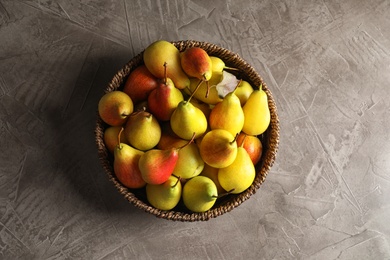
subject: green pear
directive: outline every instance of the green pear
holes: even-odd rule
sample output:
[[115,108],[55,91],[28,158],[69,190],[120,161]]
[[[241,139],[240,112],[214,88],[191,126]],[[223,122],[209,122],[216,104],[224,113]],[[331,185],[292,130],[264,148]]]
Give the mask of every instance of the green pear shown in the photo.
[[224,98],[223,101],[215,105],[211,111],[209,118],[209,124],[211,129],[224,129],[228,131],[233,135],[240,133],[243,127],[244,123],[244,114],[241,106],[240,99],[236,96],[235,91],[228,93]]
[[111,126],[122,126],[126,121],[128,116],[133,112],[134,106],[133,102],[129,96],[125,93],[118,90],[116,91],[109,92],[103,95],[99,101],[98,106],[98,111],[99,115],[104,122]]
[[193,105],[190,101],[181,101],[176,108],[172,114],[170,121],[171,127],[174,133],[181,138],[186,140],[190,140],[195,132],[195,138],[197,138],[207,131],[207,121],[206,117],[202,111],[198,108]]
[[146,183],[142,178],[140,170],[138,166],[139,160],[143,154],[143,152],[136,149],[128,145],[123,143],[119,143],[116,147],[114,151],[114,156],[113,169],[116,176],[121,183],[125,186],[129,188],[140,188],[145,187]]
[[196,176],[200,174],[204,167],[204,162],[201,157],[199,151],[197,144],[193,143],[191,143],[185,147],[181,149],[180,149],[176,166],[173,172],[173,175],[186,179],[188,179]]
[[200,172],[200,176],[204,176],[210,178],[215,184],[217,186],[218,194],[223,194],[227,192],[222,188],[222,187],[219,182],[218,177],[218,173],[219,169],[217,168],[215,168],[207,164],[204,164],[204,167],[201,173]]
[[125,126],[124,134],[130,145],[137,149],[144,151],[150,150],[157,145],[160,139],[161,135],[161,128],[157,119],[150,113],[146,111],[138,111],[131,114],[128,119]]
[[201,156],[205,163],[213,167],[218,168],[223,168],[229,166],[235,160],[237,153],[237,146],[236,139],[229,131],[222,129],[215,129],[207,132],[203,137],[200,144],[199,150]]
[[197,78],[203,80],[207,81],[211,79],[212,73],[212,63],[210,58],[207,52],[203,49],[199,47],[191,47],[184,50],[181,54],[181,65],[184,71],[188,76]]
[[179,178],[176,177],[172,175],[163,183],[158,185],[150,184],[146,184],[146,194],[148,202],[154,207],[161,210],[170,210],[174,208],[179,202],[181,198],[182,190],[182,186]]
[[233,163],[228,166],[224,168],[219,169],[218,174],[218,179],[221,186],[226,190],[233,194],[237,194],[242,192],[249,188],[253,182],[255,178],[256,173],[255,168],[250,157],[244,148],[241,146],[237,148],[237,154],[236,158]]
[[270,112],[268,104],[268,98],[266,92],[260,88],[259,90],[254,90],[251,94],[243,107],[244,116],[245,120],[244,121],[244,125],[242,131],[249,135],[259,135],[265,132],[268,127],[270,123]]
[[195,176],[187,181],[184,185],[182,192],[182,197],[184,205],[190,210],[194,212],[204,212],[212,208],[216,201],[218,197],[217,188],[214,182],[210,178],[203,176]]
[[[183,89],[189,87],[190,82],[188,77],[183,70],[181,66],[180,53],[176,46],[169,42],[164,40],[159,40],[154,42],[147,47],[143,53],[143,60],[145,65],[152,74],[156,77],[162,79],[166,77],[170,78],[174,83],[175,87],[179,89]],[[167,71],[165,73],[164,65],[165,63],[167,67]]]

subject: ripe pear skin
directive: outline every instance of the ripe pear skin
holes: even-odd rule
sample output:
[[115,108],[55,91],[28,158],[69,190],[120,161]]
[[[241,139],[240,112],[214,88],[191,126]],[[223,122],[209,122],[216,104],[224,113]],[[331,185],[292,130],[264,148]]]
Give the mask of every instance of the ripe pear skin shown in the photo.
[[187,140],[191,140],[195,132],[195,139],[202,135],[202,134],[206,132],[207,128],[207,120],[203,112],[188,101],[181,101],[178,106],[173,113],[170,120],[171,127],[174,133],[181,138]]
[[260,161],[262,154],[263,148],[262,144],[260,140],[257,136],[253,136],[247,135],[242,132],[238,135],[237,140],[237,144],[238,146],[242,146],[247,152],[251,159],[254,165],[255,165]]
[[232,164],[224,168],[219,169],[218,174],[218,179],[220,184],[225,190],[229,191],[233,194],[237,194],[242,192],[249,188],[253,182],[255,178],[256,173],[255,168],[246,150],[242,147],[238,147],[237,154],[236,158]]
[[190,210],[194,212],[204,212],[212,208],[216,201],[218,195],[217,188],[214,182],[210,178],[203,176],[195,176],[187,181],[184,185],[182,192],[182,196],[184,205]]
[[184,99],[182,93],[179,89],[175,87],[173,81],[168,78],[166,80],[162,80],[159,84],[155,89],[151,91],[150,95],[148,97],[148,107],[151,113],[156,116],[158,120],[164,121],[168,121],[170,118],[173,112],[181,101]]
[[218,75],[222,76],[222,73],[225,67],[225,62],[221,59],[218,57],[214,56],[210,56],[210,57],[212,64],[212,73],[214,77],[214,75]]
[[[174,83],[175,87],[179,89],[183,89],[189,87],[190,82],[188,77],[183,70],[181,66],[180,53],[178,49],[171,43],[167,41],[163,40],[158,40],[149,45],[144,51],[143,58],[145,65],[152,74],[156,77],[162,79],[166,76],[171,79]],[[164,63],[167,67],[167,72],[165,76],[165,70]]]
[[146,184],[142,177],[138,166],[139,160],[143,154],[143,152],[133,148],[127,144],[121,143],[117,145],[114,151],[114,161],[113,166],[114,172],[119,181],[125,186],[129,188],[133,188],[135,189],[144,187]]
[[141,65],[133,70],[126,81],[124,86],[123,91],[130,96],[132,100],[135,104],[146,100],[151,91],[158,86],[158,79],[152,74],[150,72],[145,65]]
[[222,187],[219,182],[218,177],[218,173],[219,169],[217,168],[211,167],[210,165],[206,164],[205,164],[203,169],[201,173],[200,172],[200,176],[204,176],[210,178],[215,184],[217,188],[218,194],[223,194],[227,192],[222,188]]
[[190,47],[181,53],[181,65],[184,71],[188,76],[193,77],[207,81],[211,79],[212,73],[212,62],[207,52],[203,49],[199,47]]
[[177,162],[178,158],[178,150],[180,150],[176,148],[167,150],[153,149],[146,152],[142,155],[139,161],[138,165],[141,172],[142,177],[146,183],[158,185],[163,183],[167,181],[173,172]]
[[134,106],[133,102],[129,96],[125,93],[121,91],[113,91],[107,93],[103,95],[99,101],[98,106],[98,111],[99,115],[104,122],[111,126],[119,126],[123,125],[126,121],[128,116],[133,112]]
[[129,143],[131,145],[135,148],[140,150],[145,151],[149,150],[155,147],[158,143],[160,139],[161,135],[161,128],[158,121],[151,113],[144,111],[138,111],[131,114],[128,119],[126,123],[124,131],[124,135]]
[[182,191],[182,187],[181,183],[178,178],[174,177],[175,176],[170,176],[167,181],[162,184],[157,185],[149,184],[146,185],[146,193],[148,202],[153,206],[158,209],[163,210],[170,210],[174,208],[179,202],[181,197]]
[[256,136],[261,134],[265,132],[268,127],[270,123],[270,112],[268,104],[268,99],[267,95],[265,91],[261,89],[253,91],[243,107],[244,117],[245,117],[244,124],[242,131],[247,134]]
[[196,176],[200,174],[204,167],[204,162],[200,156],[198,147],[196,143],[191,143],[179,150],[178,159],[177,163],[173,172],[173,175],[186,179],[188,179]]
[[[222,101],[222,98],[219,97],[218,92],[216,88],[216,85],[221,82],[222,78],[222,74],[218,75],[213,74],[211,78],[208,82],[203,81],[196,92],[194,93],[194,97],[198,100],[199,100],[207,104],[214,105]],[[190,86],[189,88],[191,92],[194,92],[196,88],[199,83],[199,79],[195,78],[191,78],[190,81]],[[209,85],[209,89],[208,91],[207,84]]]
[[211,129],[224,129],[230,132],[234,136],[239,133],[240,133],[243,127],[244,123],[244,115],[239,98],[235,94],[234,92],[231,92],[225,96],[222,102],[218,103],[214,107],[211,111],[209,118],[209,124]]
[[237,144],[233,135],[229,131],[222,129],[217,129],[209,131],[205,134],[200,144],[199,150],[201,156],[205,163],[213,167],[218,168],[223,168],[229,166],[235,160],[237,153]]
[[235,93],[240,100],[241,106],[243,106],[246,102],[254,90],[250,84],[246,81],[242,80],[235,91]]
[[[118,136],[122,128],[122,126],[112,126],[105,129],[103,139],[106,146],[109,152],[113,154],[115,149],[118,144]],[[120,142],[123,143],[128,144],[128,142],[125,136],[124,135],[120,135]]]

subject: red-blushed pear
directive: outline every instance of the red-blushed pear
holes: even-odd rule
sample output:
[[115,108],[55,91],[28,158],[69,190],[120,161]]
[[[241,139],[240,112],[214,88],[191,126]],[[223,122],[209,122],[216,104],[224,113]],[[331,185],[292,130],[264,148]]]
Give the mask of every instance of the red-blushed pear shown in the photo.
[[261,159],[262,153],[263,147],[262,149],[262,144],[259,138],[255,136],[247,135],[242,132],[238,135],[237,140],[237,145],[240,146],[242,145],[245,150],[246,150],[252,161],[255,166],[259,161]]
[[146,184],[142,177],[138,166],[139,160],[143,154],[143,152],[136,149],[126,144],[120,142],[120,136],[124,128],[118,133],[118,144],[114,151],[114,157],[113,168],[115,175],[120,182],[126,187],[135,189],[144,187]]
[[170,68],[167,67],[167,64],[164,64],[165,71],[165,77],[159,81],[158,86],[152,90],[148,97],[148,107],[150,111],[155,117],[161,121],[168,121],[170,118],[173,112],[181,101],[183,101],[183,97],[182,93],[179,89],[175,87],[173,81],[169,78],[167,78],[167,72]]
[[201,156],[205,163],[213,167],[218,168],[223,168],[229,166],[234,161],[237,154],[237,148],[236,137],[232,135],[229,131],[222,129],[215,129],[206,133],[203,138],[200,144],[199,150]]
[[166,63],[170,68],[166,76],[171,79],[174,83],[175,87],[179,89],[184,89],[189,87],[189,79],[182,69],[180,61],[180,53],[177,47],[170,42],[163,40],[159,40],[154,42],[147,47],[143,53],[143,60],[145,65],[152,74],[156,77],[161,79],[165,77],[165,73],[163,65]]
[[[113,154],[115,149],[118,144],[118,135],[122,128],[122,126],[112,126],[105,129],[103,139],[107,149],[108,149],[109,152]],[[125,136],[126,135],[120,135],[120,143],[123,143],[128,144],[128,142]]]
[[119,126],[123,125],[126,121],[128,116],[133,112],[134,106],[133,102],[129,96],[125,93],[121,91],[117,90],[115,91],[109,92],[103,95],[99,101],[98,106],[98,112],[101,119],[106,123],[111,126]]
[[156,149],[152,149],[144,153],[141,157],[138,164],[143,180],[147,183],[156,185],[161,184],[167,181],[172,174],[178,161],[179,151],[187,145],[193,142],[195,135],[193,133],[193,138],[185,145],[181,147],[168,149],[164,150]]
[[158,86],[158,79],[149,71],[145,65],[141,65],[132,71],[129,76],[124,85],[123,92],[129,95],[135,104],[146,100],[151,91]]
[[181,65],[184,71],[188,76],[197,78],[201,80],[207,81],[211,79],[212,73],[212,62],[207,52],[203,49],[199,47],[191,47],[181,52]]

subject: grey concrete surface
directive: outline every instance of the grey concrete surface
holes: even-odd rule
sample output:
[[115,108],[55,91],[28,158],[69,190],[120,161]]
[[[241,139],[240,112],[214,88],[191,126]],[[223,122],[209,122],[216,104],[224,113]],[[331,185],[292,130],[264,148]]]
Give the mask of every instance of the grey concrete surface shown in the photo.
[[[204,1],[189,0],[179,1],[17,0],[0,0],[0,259],[390,259],[390,133],[390,0],[362,0],[258,1]],[[187,223],[159,219],[136,208],[123,199],[108,180],[98,160],[93,134],[97,104],[103,89],[115,72],[150,43],[158,39],[175,40],[190,39],[211,42],[236,52],[256,68],[271,89],[277,103],[281,125],[280,147],[274,167],[257,193],[233,211],[205,222]]]

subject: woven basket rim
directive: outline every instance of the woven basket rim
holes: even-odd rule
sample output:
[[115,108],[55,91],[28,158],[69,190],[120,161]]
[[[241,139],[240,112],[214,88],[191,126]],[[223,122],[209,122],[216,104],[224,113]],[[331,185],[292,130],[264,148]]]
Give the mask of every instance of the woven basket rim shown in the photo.
[[[134,190],[129,189],[122,185],[115,176],[109,154],[103,140],[104,131],[107,126],[101,119],[96,111],[97,117],[95,131],[95,139],[98,150],[98,156],[103,168],[109,179],[114,185],[120,194],[127,200],[136,207],[156,216],[167,220],[192,222],[197,221],[205,221],[222,215],[234,209],[250,198],[261,186],[274,163],[278,149],[280,127],[276,104],[271,91],[258,72],[249,64],[237,54],[227,49],[211,43],[192,40],[184,40],[180,41],[171,41],[181,52],[187,48],[195,46],[203,48],[209,54],[220,58],[229,66],[238,68],[241,72],[239,76],[245,79],[255,88],[262,85],[262,89],[266,92],[271,115],[270,126],[262,136],[267,143],[263,144],[263,151],[261,160],[256,166],[256,176],[254,181],[250,187],[242,193],[235,195],[230,195],[229,199],[218,204],[208,211],[200,213],[190,212],[185,212],[173,210],[167,211],[156,209],[146,202],[137,197]],[[142,51],[128,62],[114,75],[112,79],[104,89],[104,93],[110,92],[122,88],[125,81],[130,72],[143,63],[142,55]]]

